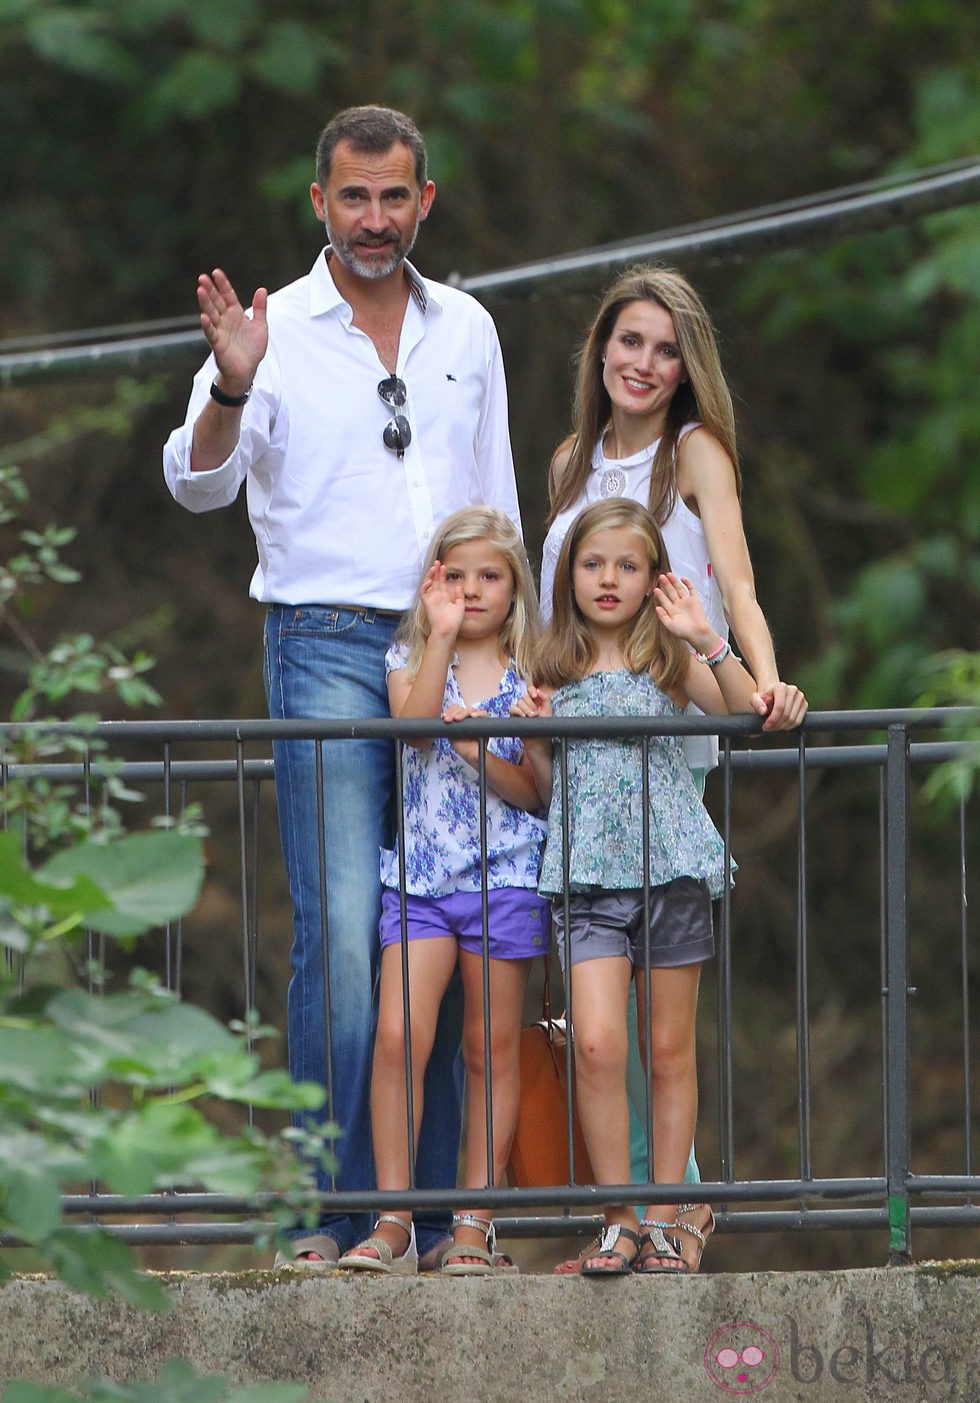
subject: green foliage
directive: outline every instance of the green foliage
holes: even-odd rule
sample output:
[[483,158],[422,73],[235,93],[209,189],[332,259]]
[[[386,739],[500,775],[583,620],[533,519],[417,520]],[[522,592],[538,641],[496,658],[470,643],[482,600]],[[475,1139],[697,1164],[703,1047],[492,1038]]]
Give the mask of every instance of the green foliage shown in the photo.
[[[122,993],[110,990],[101,963],[78,963],[77,944],[95,935],[127,944],[182,917],[198,900],[204,872],[202,843],[189,824],[169,823],[155,831],[124,833],[116,812],[92,804],[88,785],[55,782],[25,765],[61,758],[100,760],[101,783],[114,798],[128,797],[92,733],[96,717],[70,716],[60,730],[39,711],[110,690],[125,707],[159,700],[143,678],[152,661],[140,653],[133,658],[87,634],[60,641],[44,652],[23,625],[32,591],[70,586],[79,576],[60,559],[75,532],[50,527],[18,532],[14,554],[0,570],[0,617],[30,656],[26,686],[15,706],[16,728],[5,731],[2,759],[13,764],[1,797],[5,827],[0,830],[0,1230],[27,1245],[35,1257],[75,1289],[98,1295],[117,1293],[133,1305],[164,1310],[168,1301],[159,1283],[138,1271],[130,1249],[100,1226],[70,1226],[62,1220],[62,1196],[96,1185],[109,1194],[140,1196],[184,1186],[253,1200],[273,1194],[274,1206],[258,1241],[309,1211],[312,1161],[330,1161],[322,1134],[314,1131],[267,1136],[250,1126],[236,1136],[222,1133],[208,1113],[216,1104],[315,1114],[325,1099],[321,1086],[292,1083],[285,1071],[262,1069],[254,1044],[270,1032],[251,1021],[231,1030],[181,999],[139,970]],[[21,475],[9,467],[0,474],[0,526],[10,532],[29,503]],[[203,1385],[178,1371],[132,1395],[165,1400],[195,1384],[195,1396],[226,1396],[224,1380]],[[52,978],[52,950],[65,955],[63,981]],[[9,1260],[0,1255],[0,1278],[9,1273]],[[93,1385],[99,1397],[113,1392],[105,1385]],[[85,976],[87,987],[76,987],[76,972]]]
[[109,34],[102,32],[106,26],[100,6],[88,9],[56,5],[33,5],[27,12],[25,37],[37,57],[43,61],[54,62],[74,73],[117,82],[132,81],[135,65],[123,46]]
[[29,868],[20,853],[21,837],[15,830],[0,833],[0,909],[11,909],[16,923],[38,943],[55,933],[64,934],[64,922],[73,914],[90,928],[128,941],[166,923],[193,906],[199,893],[203,874],[200,840],[173,830],[125,835],[114,842],[96,841],[82,842],[59,852],[35,872]]
[[206,119],[216,111],[230,107],[240,95],[241,75],[236,63],[223,54],[194,52],[181,57],[157,83],[145,109],[147,126],[151,129],[163,127],[178,114],[192,121]]
[[[809,487],[821,513],[844,529],[824,533],[818,548],[833,584],[822,629],[828,643],[798,671],[814,706],[882,707],[914,703],[930,656],[974,641],[980,601],[980,475],[971,469],[980,454],[980,414],[973,380],[980,349],[980,208],[970,205],[912,225],[859,239],[848,238],[815,253],[788,255],[754,269],[745,282],[743,305],[765,328],[767,358],[789,353],[807,337],[819,366],[820,400],[829,418],[821,459],[811,447],[815,475]],[[895,164],[898,170],[955,159],[977,150],[977,101],[980,67],[966,63],[925,73],[915,91],[910,142]]]
[[120,1384],[99,1380],[88,1380],[77,1391],[20,1380],[10,1383],[0,1395],[0,1403],[298,1403],[307,1396],[306,1387],[299,1385],[268,1384],[234,1387],[222,1376],[201,1376],[184,1360],[172,1360],[165,1366],[158,1379]]
[[[69,734],[51,728],[59,707],[79,694],[91,696],[112,694],[128,709],[159,705],[161,697],[145,678],[154,661],[141,650],[128,654],[110,642],[97,642],[89,632],[63,638],[45,650],[28,629],[33,594],[79,582],[80,574],[62,560],[62,550],[76,539],[75,529],[49,525],[41,529],[15,529],[28,499],[27,487],[17,467],[0,467],[0,526],[11,540],[12,552],[0,565],[0,631],[10,634],[19,650],[7,649],[6,668],[24,672],[26,683],[12,705],[11,720],[21,724],[0,742],[0,759],[20,767],[67,757],[88,760],[105,755],[105,744],[92,735],[96,717],[75,713]],[[104,765],[98,783],[99,801],[93,804],[94,786],[89,778],[79,791],[77,784],[11,773],[0,797],[0,813],[8,822],[15,818],[31,850],[39,850],[99,830],[108,835],[120,831],[120,816],[109,800],[124,801],[134,798],[108,764]]]
[[973,156],[980,148],[980,63],[967,51],[955,65],[944,65],[927,69],[917,86],[916,118],[917,138],[915,157],[929,163],[941,162],[962,156]]
[[953,706],[973,709],[972,714],[965,713],[955,721],[951,729],[951,738],[966,743],[964,755],[937,768],[926,785],[926,795],[945,806],[966,801],[972,794],[980,764],[980,722],[976,709],[980,707],[980,651],[950,650],[931,658],[921,669],[922,688],[917,701],[922,706]]
[[239,1136],[224,1136],[206,1116],[207,1105],[215,1101],[283,1110],[316,1111],[323,1103],[322,1087],[292,1083],[283,1071],[263,1071],[251,1045],[267,1029],[227,1030],[203,1011],[183,1003],[146,974],[136,974],[125,993],[95,993],[41,983],[32,978],[35,958],[50,943],[92,929],[127,939],[180,916],[195,902],[204,868],[199,839],[169,831],[77,844],[33,872],[21,856],[15,832],[0,833],[0,944],[21,961],[17,979],[10,961],[0,960],[0,1225],[31,1246],[70,1286],[102,1295],[113,1289],[135,1304],[163,1306],[161,1289],[136,1271],[130,1252],[101,1229],[70,1229],[61,1225],[60,1196],[91,1182],[123,1195],[149,1194],[178,1184],[247,1198],[275,1189],[283,1222],[294,1219],[309,1186],[308,1174],[283,1137],[270,1139],[251,1128]]

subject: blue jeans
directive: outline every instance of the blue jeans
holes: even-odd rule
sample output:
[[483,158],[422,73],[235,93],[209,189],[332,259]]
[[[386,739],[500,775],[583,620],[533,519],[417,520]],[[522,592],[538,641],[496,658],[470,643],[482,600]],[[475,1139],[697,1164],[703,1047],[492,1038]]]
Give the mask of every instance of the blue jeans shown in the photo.
[[[337,1123],[343,1133],[334,1146],[339,1168],[334,1176],[318,1171],[320,1190],[371,1190],[375,1185],[370,1129],[369,1092],[376,1009],[380,900],[380,850],[385,842],[394,789],[394,756],[392,743],[376,740],[322,742],[322,795],[318,795],[315,741],[274,742],[275,777],[281,840],[295,916],[287,1022],[290,1073],[294,1080],[318,1081],[328,1089],[323,1118]],[[264,663],[270,718],[322,719],[383,717],[389,714],[384,659],[397,619],[372,610],[307,605],[271,607],[266,620]],[[462,997],[458,977],[445,998],[426,1076],[424,1110],[416,1166],[416,1184],[423,1188],[453,1188],[456,1182],[460,1146],[462,1067],[460,1055]],[[342,1253],[370,1232],[370,1215],[323,1212],[319,1230],[335,1238]],[[448,1232],[448,1214],[419,1214],[415,1221],[422,1253]],[[321,901],[320,835],[322,821],[325,882]],[[325,952],[330,995],[325,999]]]

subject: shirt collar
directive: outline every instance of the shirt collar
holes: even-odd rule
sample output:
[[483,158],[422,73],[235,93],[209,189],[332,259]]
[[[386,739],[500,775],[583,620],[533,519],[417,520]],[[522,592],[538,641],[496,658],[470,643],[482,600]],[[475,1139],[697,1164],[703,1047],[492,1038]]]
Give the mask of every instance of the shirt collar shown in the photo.
[[[327,265],[333,254],[332,248],[327,244],[311,270],[309,290],[309,308],[311,317],[348,305],[334,282]],[[408,277],[411,291],[420,311],[425,314],[431,301],[441,308],[442,304],[436,285],[423,278],[406,259],[403,265]]]

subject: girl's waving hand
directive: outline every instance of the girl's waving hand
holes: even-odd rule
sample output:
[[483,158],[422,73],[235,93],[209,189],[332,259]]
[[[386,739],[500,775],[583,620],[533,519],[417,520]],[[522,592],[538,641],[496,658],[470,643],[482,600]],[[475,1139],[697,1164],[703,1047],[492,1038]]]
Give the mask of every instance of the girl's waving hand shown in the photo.
[[653,592],[658,618],[668,631],[685,641],[697,651],[706,653],[719,637],[709,623],[699,596],[692,582],[671,572],[659,576]]
[[431,630],[441,637],[454,640],[458,634],[465,614],[465,605],[462,584],[457,580],[450,580],[445,566],[437,559],[425,574],[420,586],[419,595],[429,620]]
[[730,648],[709,623],[696,590],[689,580],[677,576],[671,572],[659,576],[653,592],[658,619],[666,629],[694,649],[697,656],[691,658],[684,686],[686,697],[708,715],[754,711],[765,716],[769,709],[756,690],[754,680]]

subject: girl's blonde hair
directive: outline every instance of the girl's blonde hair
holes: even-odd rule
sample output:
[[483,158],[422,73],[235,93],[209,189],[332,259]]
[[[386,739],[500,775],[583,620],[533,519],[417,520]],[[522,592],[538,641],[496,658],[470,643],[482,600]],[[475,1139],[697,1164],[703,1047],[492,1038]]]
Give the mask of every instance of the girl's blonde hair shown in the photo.
[[573,432],[556,450],[556,455],[570,447],[568,462],[558,477],[553,466],[549,476],[550,515],[547,524],[581,497],[590,473],[594,450],[610,421],[612,405],[603,381],[603,358],[620,313],[633,302],[649,301],[669,313],[688,380],[677,387],[667,411],[667,421],[652,464],[648,507],[658,524],[665,522],[676,500],[676,455],[682,428],[688,423],[699,422],[717,439],[733,463],[738,492],[741,488],[733,404],[720,362],[714,329],[704,304],[690,283],[675,269],[658,265],[640,265],[627,269],[608,290],[578,355],[573,405]]
[[[575,519],[563,542],[555,573],[553,615],[539,647],[533,679],[540,684],[556,687],[589,674],[597,657],[597,645],[574,597],[573,570],[575,561],[591,536],[602,530],[626,528],[641,540],[653,582],[671,566],[659,527],[647,509],[629,498],[614,498],[601,501],[584,509]],[[628,669],[637,673],[647,672],[659,686],[670,693],[684,678],[691,654],[686,644],[661,626],[652,594],[626,627],[623,642],[624,660]]]
[[516,527],[504,513],[488,506],[476,505],[456,510],[441,523],[431,541],[423,565],[415,601],[399,626],[394,640],[407,646],[406,672],[413,677],[420,667],[430,629],[429,620],[420,593],[421,583],[435,561],[442,561],[452,548],[470,541],[484,540],[503,555],[512,573],[514,584],[514,598],[500,637],[501,650],[515,660],[518,673],[523,677],[530,676],[540,628],[537,595],[525,548]]

